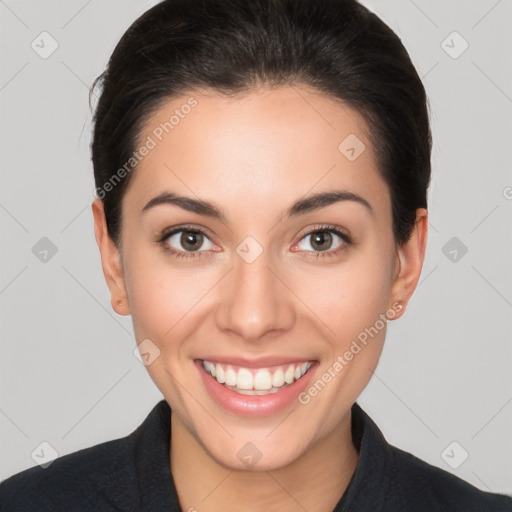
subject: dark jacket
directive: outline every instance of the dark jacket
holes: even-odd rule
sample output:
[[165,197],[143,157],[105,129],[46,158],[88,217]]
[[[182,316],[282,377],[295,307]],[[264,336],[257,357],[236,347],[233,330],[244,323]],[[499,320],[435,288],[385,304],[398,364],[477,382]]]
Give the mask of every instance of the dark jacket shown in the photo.
[[[156,404],[142,424],[128,436],[96,445],[57,458],[45,469],[38,466],[19,472],[0,483],[0,512],[180,512],[177,495],[170,469],[169,451],[171,410],[165,399]],[[352,432],[354,443],[359,452],[358,465],[348,487],[333,512],[435,512],[512,512],[512,497],[484,492],[448,472],[428,464],[412,455],[389,444],[371,419],[356,402],[352,408]]]

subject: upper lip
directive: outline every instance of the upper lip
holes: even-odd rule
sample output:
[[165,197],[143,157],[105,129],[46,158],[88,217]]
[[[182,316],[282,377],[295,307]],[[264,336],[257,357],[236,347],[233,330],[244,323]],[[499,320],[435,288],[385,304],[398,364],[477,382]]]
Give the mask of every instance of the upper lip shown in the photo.
[[261,368],[291,364],[298,364],[308,362],[315,362],[316,360],[309,358],[305,358],[282,356],[273,356],[249,357],[217,356],[211,355],[213,356],[205,356],[199,359],[215,363],[221,363],[248,368]]

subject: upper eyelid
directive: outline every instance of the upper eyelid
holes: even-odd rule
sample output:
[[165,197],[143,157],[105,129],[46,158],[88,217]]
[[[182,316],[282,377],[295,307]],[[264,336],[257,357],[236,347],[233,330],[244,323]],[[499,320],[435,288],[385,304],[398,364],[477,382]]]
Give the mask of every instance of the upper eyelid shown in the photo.
[[[302,241],[306,237],[316,232],[325,231],[334,232],[335,235],[341,238],[346,242],[346,241],[337,231],[341,232],[347,239],[351,240],[351,235],[345,232],[345,229],[334,225],[315,225],[300,236],[299,241]],[[207,237],[211,243],[214,243],[208,233],[202,228],[186,225],[169,229],[169,231],[164,230],[163,234],[160,239],[162,242],[178,233],[187,231],[201,234]],[[203,251],[195,251],[199,253]]]

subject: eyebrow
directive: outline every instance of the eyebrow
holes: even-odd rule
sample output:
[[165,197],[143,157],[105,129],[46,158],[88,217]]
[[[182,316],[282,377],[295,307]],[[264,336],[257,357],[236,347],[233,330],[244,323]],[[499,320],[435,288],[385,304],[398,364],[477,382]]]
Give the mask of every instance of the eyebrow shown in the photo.
[[[368,201],[356,193],[344,190],[335,190],[326,192],[318,193],[296,201],[285,213],[283,219],[287,219],[326,207],[339,202],[349,201],[358,203],[362,205],[373,215],[376,214]],[[142,213],[160,205],[174,205],[188,211],[213,218],[226,223],[227,217],[224,211],[209,201],[182,196],[174,193],[165,191],[152,199],[143,207]]]

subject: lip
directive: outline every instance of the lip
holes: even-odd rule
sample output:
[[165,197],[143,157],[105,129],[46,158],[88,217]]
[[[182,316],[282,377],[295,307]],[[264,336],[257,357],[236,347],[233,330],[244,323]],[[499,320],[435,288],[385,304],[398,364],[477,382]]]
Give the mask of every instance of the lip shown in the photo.
[[[204,369],[201,359],[196,359],[194,363],[209,394],[217,404],[226,410],[234,414],[249,417],[267,417],[282,411],[297,401],[298,395],[308,387],[318,365],[316,360],[306,374],[280,391],[266,395],[243,395],[229,389],[221,384]],[[283,363],[283,358],[260,358],[257,363],[262,367],[272,361]],[[223,363],[234,364],[233,361],[242,366],[247,363],[238,358],[221,359]],[[291,359],[285,363],[313,361],[314,360]],[[206,359],[208,361],[217,362],[216,358]],[[248,367],[257,367],[253,365]]]
[[254,369],[265,368],[269,368],[275,366],[281,366],[291,364],[298,364],[313,361],[312,359],[302,359],[295,357],[265,356],[256,358],[244,357],[222,356],[224,357],[212,356],[210,357],[206,356],[201,359],[214,363],[218,363],[241,367]]

